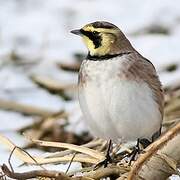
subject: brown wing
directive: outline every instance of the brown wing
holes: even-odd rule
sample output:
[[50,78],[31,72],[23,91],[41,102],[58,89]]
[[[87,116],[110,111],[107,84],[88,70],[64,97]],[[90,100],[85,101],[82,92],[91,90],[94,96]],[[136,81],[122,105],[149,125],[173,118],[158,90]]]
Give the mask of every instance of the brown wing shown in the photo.
[[127,78],[131,78],[136,80],[139,81],[145,81],[149,86],[152,90],[154,95],[154,99],[157,103],[159,107],[159,110],[163,119],[164,100],[164,96],[162,86],[158,76],[156,72],[155,68],[152,63],[148,60],[146,59],[138,53],[136,52],[132,52],[128,57],[128,61],[125,62],[127,68],[126,69],[128,76]]

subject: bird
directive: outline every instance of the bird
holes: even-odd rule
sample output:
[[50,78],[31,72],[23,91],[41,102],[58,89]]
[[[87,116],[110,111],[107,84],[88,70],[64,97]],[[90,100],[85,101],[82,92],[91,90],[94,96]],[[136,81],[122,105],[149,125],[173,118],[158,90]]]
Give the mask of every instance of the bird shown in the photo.
[[110,140],[116,143],[121,143],[141,140],[145,139],[151,142],[160,136],[163,117],[164,102],[163,89],[155,68],[151,61],[142,56],[132,45],[123,32],[115,25],[109,22],[103,21],[98,21],[87,24],[79,29],[73,30],[70,32],[81,37],[88,50],[87,57],[82,61],[79,72],[78,81],[78,92],[79,102],[85,121],[89,128],[92,135],[106,140]]

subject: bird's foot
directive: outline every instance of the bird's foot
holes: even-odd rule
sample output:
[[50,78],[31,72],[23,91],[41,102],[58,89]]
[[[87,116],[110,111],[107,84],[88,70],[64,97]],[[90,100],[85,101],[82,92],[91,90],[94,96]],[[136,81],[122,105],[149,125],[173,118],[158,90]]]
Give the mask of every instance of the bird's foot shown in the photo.
[[130,158],[130,160],[128,164],[130,166],[133,160],[134,162],[135,160],[135,158],[137,154],[140,154],[141,150],[136,146],[135,146],[131,153],[128,155]]
[[152,142],[147,139],[143,138],[144,139],[140,139],[139,142],[143,147],[144,149],[152,143]]
[[[130,166],[133,160],[134,161],[137,154],[143,153],[143,150],[145,148],[151,144],[151,143],[148,139],[142,138],[144,139],[139,139],[137,140],[137,144],[136,145],[132,151],[128,156],[131,157],[129,163]],[[140,143],[141,144],[143,148],[142,150],[140,147]]]
[[137,144],[136,145],[130,154],[127,156],[131,157],[129,163],[128,162],[129,166],[130,166],[133,160],[134,162],[136,155],[141,153],[140,145],[141,141],[139,138],[137,141]]
[[112,159],[110,155],[108,154],[107,154],[105,159],[97,164],[95,165],[94,170],[98,169],[99,167],[104,166],[105,169],[108,165],[108,164],[112,162]]
[[110,154],[112,142],[111,139],[108,144],[108,147],[106,155],[104,160],[100,162],[96,165],[95,165],[94,169],[97,169],[102,166],[107,167],[108,164],[112,162],[112,158],[111,158]]

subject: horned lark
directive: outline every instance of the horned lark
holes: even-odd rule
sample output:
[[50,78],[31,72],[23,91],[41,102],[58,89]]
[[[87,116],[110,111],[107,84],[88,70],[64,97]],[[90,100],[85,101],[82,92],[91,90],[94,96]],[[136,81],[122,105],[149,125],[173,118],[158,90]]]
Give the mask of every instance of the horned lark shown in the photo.
[[152,63],[137,52],[126,37],[118,27],[110,23],[102,21],[98,21],[86,25],[81,29],[70,31],[73,33],[81,36],[88,50],[88,54],[85,60],[83,60],[79,73],[79,81],[78,85],[79,93],[79,101],[85,119],[93,135],[107,140],[111,139],[115,142],[123,142],[134,141],[138,139],[146,139],[151,140],[154,136],[160,130],[163,117],[163,94],[161,84],[155,69]]

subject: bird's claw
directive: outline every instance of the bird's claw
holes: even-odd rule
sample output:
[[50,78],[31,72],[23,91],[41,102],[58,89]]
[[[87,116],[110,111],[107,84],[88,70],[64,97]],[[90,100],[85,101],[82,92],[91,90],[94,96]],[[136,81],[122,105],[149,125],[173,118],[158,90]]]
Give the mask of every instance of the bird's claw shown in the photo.
[[108,164],[112,162],[112,159],[110,155],[108,154],[107,154],[105,159],[101,161],[97,164],[95,165],[94,170],[98,169],[99,167],[104,166],[104,168],[106,168]]

